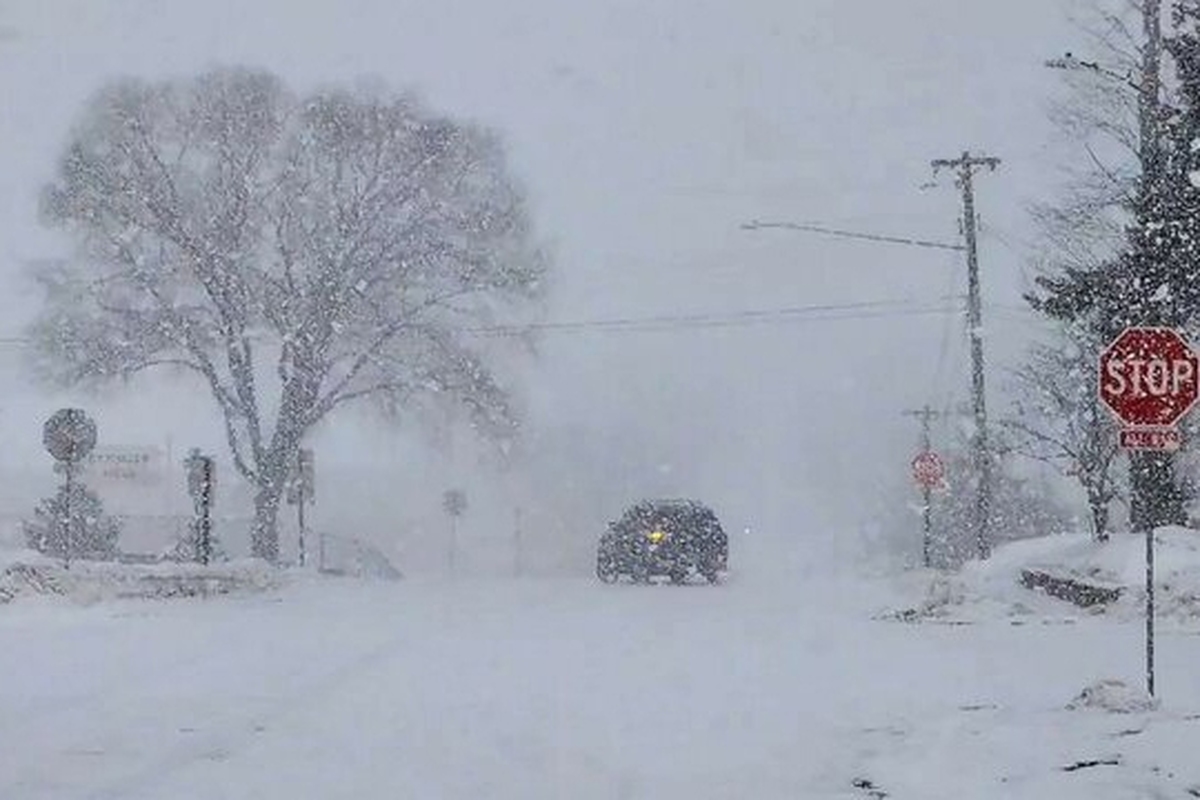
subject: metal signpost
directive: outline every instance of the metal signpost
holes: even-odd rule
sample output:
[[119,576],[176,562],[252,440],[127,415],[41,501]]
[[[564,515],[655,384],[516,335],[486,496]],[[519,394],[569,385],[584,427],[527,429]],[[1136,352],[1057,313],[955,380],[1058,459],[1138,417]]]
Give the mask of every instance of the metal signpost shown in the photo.
[[464,491],[457,489],[452,489],[445,492],[443,496],[443,508],[450,519],[449,565],[450,573],[455,572],[456,550],[457,520],[465,511],[467,507],[467,498]]
[[[1180,332],[1170,328],[1156,327],[1131,327],[1122,332],[1102,353],[1099,360],[1099,393],[1102,401],[1121,422],[1120,445],[1127,450],[1176,450],[1182,442],[1177,423],[1195,405],[1200,389],[1200,361]],[[1146,685],[1150,697],[1155,695],[1155,649],[1154,524],[1148,524],[1145,532],[1146,540]]]
[[43,443],[48,452],[61,466],[65,476],[65,502],[63,530],[64,567],[69,569],[72,544],[72,531],[75,523],[72,517],[72,497],[74,490],[74,478],[80,462],[90,454],[97,442],[97,431],[95,423],[82,409],[65,408],[57,411],[45,423],[43,429]]
[[[314,453],[310,448],[300,448],[297,452],[297,457],[288,487],[288,503],[297,506],[298,522],[298,563],[302,568],[306,562],[306,546],[305,542],[306,526],[304,513],[306,502],[312,502],[315,496]],[[323,568],[323,537],[320,565]]]
[[514,509],[514,572],[516,577],[521,577],[523,569],[523,553],[522,530],[522,510],[519,506]]
[[211,509],[215,485],[215,460],[210,456],[202,455],[199,450],[194,448],[186,461],[188,472],[188,490],[196,506],[197,544],[197,560],[208,566],[212,558]]
[[942,460],[936,453],[929,450],[925,450],[917,455],[912,462],[912,472],[915,482],[921,487],[923,495],[923,563],[926,568],[931,566],[932,525],[931,518],[932,488],[941,485],[944,478],[944,466]]

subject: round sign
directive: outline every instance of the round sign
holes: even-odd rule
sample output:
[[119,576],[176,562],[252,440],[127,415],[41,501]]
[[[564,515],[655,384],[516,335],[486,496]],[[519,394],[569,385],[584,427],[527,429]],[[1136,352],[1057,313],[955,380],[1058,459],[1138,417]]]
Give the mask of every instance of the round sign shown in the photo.
[[443,496],[443,508],[447,514],[454,517],[461,516],[467,507],[467,498],[465,492],[456,489],[446,491]]
[[928,450],[919,454],[913,459],[912,466],[913,477],[920,486],[927,487],[932,487],[940,484],[944,476],[944,467],[940,457],[935,453]]
[[46,422],[43,429],[43,442],[46,449],[58,462],[75,463],[87,457],[95,446],[97,438],[96,424],[82,409],[64,408],[54,413]]
[[1172,328],[1127,328],[1102,353],[1099,363],[1100,397],[1122,422],[1130,426],[1172,426],[1196,404],[1200,385],[1200,361],[1181,334]]

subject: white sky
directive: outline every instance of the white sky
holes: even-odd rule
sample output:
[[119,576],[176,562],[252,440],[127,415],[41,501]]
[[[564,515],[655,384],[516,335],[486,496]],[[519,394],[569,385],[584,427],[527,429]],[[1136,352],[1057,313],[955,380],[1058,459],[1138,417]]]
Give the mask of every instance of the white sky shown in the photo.
[[[23,260],[54,252],[60,243],[35,224],[35,196],[87,94],[120,73],[154,77],[191,73],[218,64],[241,63],[273,68],[297,88],[370,76],[419,89],[434,106],[496,126],[510,141],[514,169],[530,188],[539,224],[558,254],[552,319],[567,320],[758,309],[882,300],[932,301],[965,291],[965,269],[955,253],[851,242],[782,231],[747,233],[737,226],[751,219],[783,219],[954,241],[959,197],[948,177],[925,191],[930,159],[977,149],[1003,158],[1001,170],[978,180],[989,357],[998,367],[1016,356],[1032,322],[1019,312],[1028,224],[1023,204],[1052,188],[1051,129],[1043,112],[1059,81],[1042,60],[1084,46],[1057,3],[1044,0],[590,0],[442,0],[434,3],[393,0],[8,0],[0,6],[0,23],[14,35],[0,42],[0,258],[12,282]],[[852,520],[864,505],[855,495],[903,479],[917,430],[901,409],[963,397],[968,373],[961,315],[936,314],[652,333],[568,332],[547,335],[535,389],[541,422],[579,425],[601,439],[637,441],[695,487],[780,520],[803,508],[809,519]],[[219,441],[206,396],[192,401],[164,391],[126,396],[96,409],[111,441]],[[58,399],[30,397],[13,370],[11,402],[0,405],[6,460],[40,462],[40,424]],[[376,460],[378,434],[349,418],[323,435],[325,460]],[[31,306],[15,299],[4,308],[15,332]],[[16,366],[10,347],[1,363]]]

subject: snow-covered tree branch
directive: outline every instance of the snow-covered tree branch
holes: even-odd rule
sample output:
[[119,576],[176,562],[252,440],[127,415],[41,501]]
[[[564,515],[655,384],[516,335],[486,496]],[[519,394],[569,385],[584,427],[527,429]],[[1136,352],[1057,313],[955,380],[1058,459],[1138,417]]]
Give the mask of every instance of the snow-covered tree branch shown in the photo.
[[1099,399],[1097,361],[1102,344],[1078,329],[1068,329],[1068,334],[1052,345],[1036,345],[1030,352],[1027,363],[1015,373],[1015,397],[1012,413],[1001,421],[1019,454],[1053,465],[1063,474],[1077,481],[1087,497],[1094,534],[1100,540],[1108,539],[1111,502],[1118,497],[1117,463],[1120,452],[1116,425]]

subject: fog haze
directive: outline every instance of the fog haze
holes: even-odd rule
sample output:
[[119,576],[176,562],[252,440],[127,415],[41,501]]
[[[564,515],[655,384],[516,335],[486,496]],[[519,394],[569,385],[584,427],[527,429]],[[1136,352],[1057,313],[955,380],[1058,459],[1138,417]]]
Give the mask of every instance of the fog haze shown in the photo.
[[[21,275],[27,261],[65,253],[65,243],[36,223],[37,196],[87,95],[115,76],[165,78],[232,63],[270,68],[297,90],[369,79],[416,91],[438,109],[501,131],[555,261],[538,358],[522,370],[534,461],[498,478],[465,436],[438,450],[413,430],[391,431],[354,412],[327,421],[313,440],[323,470],[370,470],[373,479],[349,478],[318,500],[318,524],[392,545],[392,531],[410,525],[409,555],[436,526],[441,490],[465,484],[477,499],[466,533],[510,527],[518,507],[547,540],[560,533],[587,546],[602,521],[635,495],[664,493],[702,496],[726,515],[728,526],[808,538],[824,549],[900,509],[917,428],[901,411],[927,403],[948,408],[966,399],[968,364],[963,308],[966,277],[961,253],[837,239],[793,231],[740,229],[749,220],[783,220],[957,243],[959,195],[948,174],[931,186],[930,160],[977,150],[1003,159],[1000,169],[977,180],[985,322],[993,404],[1005,365],[1018,356],[1036,325],[1019,298],[1030,277],[1027,202],[1054,189],[1053,132],[1044,112],[1058,81],[1042,62],[1080,43],[1061,6],[1039,0],[977,1],[702,0],[449,2],[228,0],[10,0],[1,6],[0,76],[5,106],[0,125],[0,229],[7,300],[0,334],[16,336],[33,308]],[[0,350],[7,390],[0,412],[5,470],[50,470],[40,442],[41,420],[59,404],[75,401],[93,410],[107,442],[209,447],[223,459],[228,451],[205,387],[148,381],[98,400],[38,393],[21,370],[19,342]],[[879,302],[887,307],[796,312],[799,308]],[[588,324],[630,319],[660,321],[627,329]],[[708,314],[703,327],[662,319]]]

